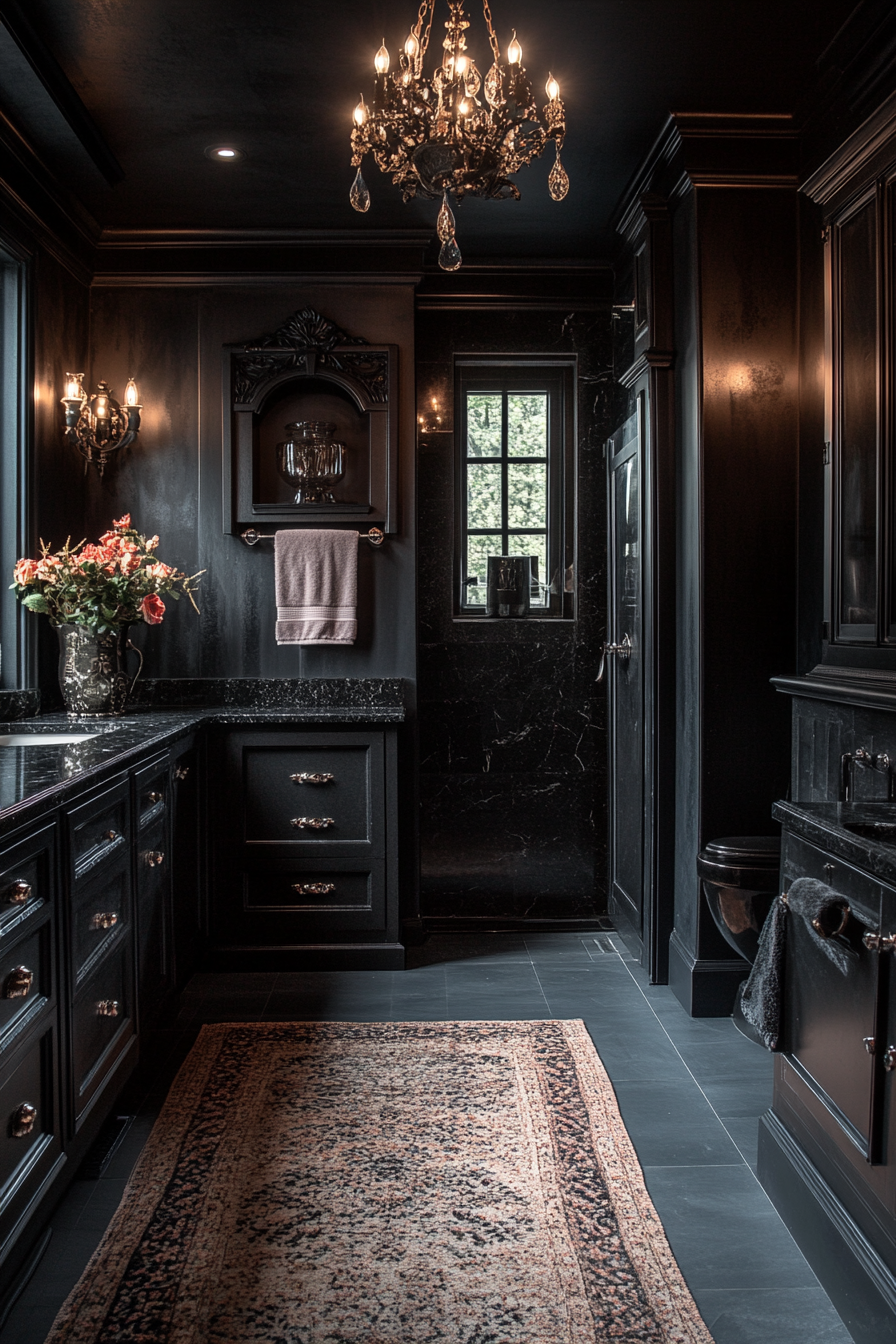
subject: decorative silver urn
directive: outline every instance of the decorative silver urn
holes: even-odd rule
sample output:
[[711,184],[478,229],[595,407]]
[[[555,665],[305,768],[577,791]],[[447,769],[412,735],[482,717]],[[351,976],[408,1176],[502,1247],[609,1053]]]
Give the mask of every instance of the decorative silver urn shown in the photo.
[[344,475],[344,444],[333,440],[336,424],[328,422],[303,421],[287,424],[285,428],[288,438],[277,445],[277,462],[279,474],[296,491],[294,503],[335,503],[332,488]]

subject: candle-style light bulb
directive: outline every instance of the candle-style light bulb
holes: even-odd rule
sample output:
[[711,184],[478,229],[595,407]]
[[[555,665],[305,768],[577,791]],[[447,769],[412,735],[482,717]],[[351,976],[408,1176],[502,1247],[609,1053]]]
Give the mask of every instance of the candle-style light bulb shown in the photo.
[[96,395],[94,403],[94,415],[97,422],[109,419],[109,400],[106,393],[101,392]]
[[463,54],[457,56],[454,68],[457,76],[463,76],[468,64],[468,57]]
[[415,33],[411,31],[405,43],[404,49],[406,54],[410,60],[416,60],[420,49],[420,43]]
[[74,400],[81,396],[81,375],[69,373],[66,373],[65,386],[65,398]]
[[138,405],[138,390],[135,382],[133,378],[129,378],[125,391],[125,400],[127,405],[132,407]]
[[559,85],[550,72],[545,85],[545,91],[548,97],[552,102],[557,100],[559,96]]
[[470,110],[470,102],[465,98],[460,100],[458,107],[458,111],[460,115],[465,116],[469,114]]
[[360,127],[364,125],[368,117],[368,110],[362,93],[359,103],[356,106],[353,112],[353,119],[356,126]]
[[377,74],[381,76],[386,74],[389,70],[390,60],[389,53],[383,42],[375,57],[375,69]]
[[517,39],[515,30],[513,30],[512,38],[507,51],[507,58],[509,65],[521,64],[522,52],[521,45]]

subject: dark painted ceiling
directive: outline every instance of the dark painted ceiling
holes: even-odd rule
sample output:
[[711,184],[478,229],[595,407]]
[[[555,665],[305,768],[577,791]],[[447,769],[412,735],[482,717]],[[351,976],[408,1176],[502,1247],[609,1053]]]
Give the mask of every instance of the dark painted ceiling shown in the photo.
[[[437,207],[428,201],[402,205],[399,193],[368,159],[365,174],[373,197],[370,212],[361,217],[349,207],[351,112],[361,90],[370,101],[373,55],[384,37],[394,58],[416,14],[416,0],[121,0],[28,0],[26,14],[83,102],[125,173],[114,187],[106,183],[6,29],[0,27],[0,106],[102,226],[121,228],[404,230],[431,226]],[[549,68],[560,81],[570,127],[564,157],[572,184],[566,201],[554,204],[545,189],[550,157],[519,174],[521,202],[465,201],[458,214],[459,239],[466,257],[599,259],[615,250],[609,222],[619,197],[671,110],[800,112],[817,88],[817,60],[855,7],[855,0],[490,0],[502,49],[516,28],[530,76],[540,92]],[[469,48],[487,69],[485,31],[479,0],[469,0]],[[204,149],[228,141],[246,151],[242,163],[225,165],[208,161]],[[437,0],[434,45],[447,12],[446,0]],[[15,12],[0,0],[0,18]]]

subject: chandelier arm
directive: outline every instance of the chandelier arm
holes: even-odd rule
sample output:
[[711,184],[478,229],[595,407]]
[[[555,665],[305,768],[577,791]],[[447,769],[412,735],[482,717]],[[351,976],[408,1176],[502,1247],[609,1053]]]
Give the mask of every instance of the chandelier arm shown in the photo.
[[500,64],[500,50],[496,34],[494,28],[488,0],[483,0],[483,11],[488,30],[489,40],[494,59],[496,64]]

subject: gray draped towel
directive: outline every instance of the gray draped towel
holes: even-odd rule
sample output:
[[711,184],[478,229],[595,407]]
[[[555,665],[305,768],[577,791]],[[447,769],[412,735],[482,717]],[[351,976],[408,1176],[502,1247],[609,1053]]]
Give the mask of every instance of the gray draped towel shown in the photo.
[[800,916],[805,920],[811,939],[844,975],[849,969],[848,953],[835,939],[819,936],[811,922],[834,911],[842,911],[846,903],[844,896],[817,879],[801,878],[793,882],[786,896],[776,900],[762,928],[755,962],[741,993],[741,1007],[744,1017],[758,1032],[765,1046],[773,1051],[781,1048],[781,1016],[787,915]]
[[276,644],[325,645],[354,643],[357,631],[357,573],[359,532],[331,529],[278,531],[275,535],[275,587],[277,611]]

